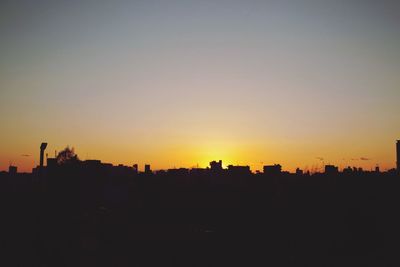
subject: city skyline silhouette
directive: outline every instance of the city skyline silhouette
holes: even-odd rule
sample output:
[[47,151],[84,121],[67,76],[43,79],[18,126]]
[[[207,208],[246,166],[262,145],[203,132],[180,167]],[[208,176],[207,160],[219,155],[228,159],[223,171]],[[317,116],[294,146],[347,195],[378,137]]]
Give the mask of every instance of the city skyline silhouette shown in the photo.
[[295,0],[77,0],[2,0],[0,4],[0,237],[1,241],[0,266],[17,267],[180,266],[184,267],[229,266],[374,266],[400,266],[400,219],[398,215],[400,179],[400,0],[346,0],[341,1]]
[[[0,172],[0,195],[2,199],[5,229],[3,239],[7,246],[2,261],[10,266],[108,266],[113,265],[166,266],[241,266],[245,265],[260,266],[271,264],[275,266],[318,266],[326,264],[337,266],[373,266],[397,263],[397,241],[400,234],[397,227],[400,222],[395,211],[400,201],[397,191],[400,185],[400,170],[393,169],[384,173],[378,168],[372,171],[349,167],[341,171],[335,165],[324,165],[324,172],[311,174],[298,168],[295,173],[285,172],[280,164],[265,165],[262,172],[252,173],[249,167],[230,165],[225,169],[221,160],[210,161],[208,168],[175,168],[162,171],[153,171],[150,165],[145,165],[145,170],[140,172],[137,164],[129,166],[107,164],[97,160],[80,160],[74,150],[67,147],[52,158],[48,158],[31,173],[19,173],[16,167],[10,166],[9,172]],[[44,156],[48,144],[43,142],[36,151]],[[400,154],[400,142],[396,142],[397,154]]]
[[[377,162],[375,166],[365,170],[361,167],[354,164],[356,161],[370,161],[371,159],[363,157],[359,158],[352,158],[346,163],[353,162],[353,164],[336,166],[332,164],[327,160],[321,157],[315,157],[321,164],[316,164],[303,170],[298,167],[292,173],[296,173],[300,170],[303,172],[310,174],[316,174],[326,171],[326,166],[331,166],[337,168],[337,171],[342,172],[346,170],[355,168],[364,171],[383,171],[392,172],[400,169],[399,165],[400,163],[400,140],[396,140],[396,152],[395,168],[386,169],[382,170]],[[62,155],[60,153],[73,153],[75,156],[77,161],[84,162],[96,162],[112,166],[113,164],[100,162],[102,161],[98,159],[88,159],[80,160],[73,147],[71,148],[68,146],[57,154],[56,150],[54,157],[49,157],[47,152],[46,155],[46,162],[52,162]],[[221,160],[218,161],[221,166],[221,169],[228,170],[233,167],[239,167],[248,168],[249,173],[259,173],[263,169],[265,173],[265,166],[280,166],[282,172],[282,168],[283,167],[275,162],[271,165],[263,165],[264,162],[260,162],[262,168],[254,170],[248,165],[225,163]],[[183,166],[176,166],[175,164],[172,168],[159,169],[153,170],[156,172],[161,172],[170,170],[183,169],[189,170],[194,169],[209,169],[216,160],[208,162],[210,163],[205,166],[201,166],[198,164],[192,165],[191,167]],[[45,168],[44,159],[44,153],[47,147],[48,143],[42,143],[40,147],[40,164],[31,169],[34,173],[40,166]],[[134,168],[138,172],[146,172],[146,168],[149,168],[151,164],[143,164],[143,168],[139,169],[139,163],[135,163],[127,166],[120,164],[116,164],[115,167],[125,167]],[[10,162],[8,169],[12,168],[13,172],[17,171],[18,166],[15,166]],[[291,173],[288,170],[283,170],[284,172]],[[31,156],[29,155],[20,155],[23,156]]]

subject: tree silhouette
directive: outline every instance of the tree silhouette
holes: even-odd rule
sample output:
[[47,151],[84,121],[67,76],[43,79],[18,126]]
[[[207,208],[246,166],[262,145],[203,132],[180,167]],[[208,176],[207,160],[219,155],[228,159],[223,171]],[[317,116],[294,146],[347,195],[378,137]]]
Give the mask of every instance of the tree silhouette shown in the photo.
[[67,146],[64,150],[60,151],[57,156],[56,159],[58,165],[63,165],[68,164],[75,163],[79,161],[78,155],[75,154],[74,149],[75,148],[69,148],[69,146]]

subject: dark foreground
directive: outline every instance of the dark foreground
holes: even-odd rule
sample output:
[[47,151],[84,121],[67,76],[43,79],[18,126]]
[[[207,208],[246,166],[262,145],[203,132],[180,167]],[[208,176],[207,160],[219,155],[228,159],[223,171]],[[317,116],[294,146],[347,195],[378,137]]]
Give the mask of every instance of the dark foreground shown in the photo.
[[400,177],[386,174],[332,175],[305,176],[283,175],[271,177],[261,175],[193,174],[179,175],[110,175],[104,172],[90,173],[66,168],[43,176],[33,175],[1,176],[1,210],[2,232],[1,266],[232,266],[400,266],[400,228],[399,203]]

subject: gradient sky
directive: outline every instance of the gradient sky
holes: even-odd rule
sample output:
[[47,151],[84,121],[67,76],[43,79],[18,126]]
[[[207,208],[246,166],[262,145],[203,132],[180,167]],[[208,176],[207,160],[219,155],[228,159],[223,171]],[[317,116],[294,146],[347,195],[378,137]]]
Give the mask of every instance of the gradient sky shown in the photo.
[[382,169],[393,168],[395,164],[395,140],[400,138],[400,2],[359,0],[317,1],[300,0],[286,1],[204,1],[82,1],[13,1],[0,2],[0,170],[6,170],[10,163],[18,166],[20,171],[29,171],[38,162],[40,142],[47,141],[49,156],[69,145],[74,146],[81,159],[97,159],[116,164],[150,163],[155,168],[206,166],[209,161],[221,159],[227,164],[248,164],[255,170],[266,164],[281,163],[284,169],[292,171],[297,167],[313,170],[328,162],[340,166],[355,165],[370,169],[378,163]]

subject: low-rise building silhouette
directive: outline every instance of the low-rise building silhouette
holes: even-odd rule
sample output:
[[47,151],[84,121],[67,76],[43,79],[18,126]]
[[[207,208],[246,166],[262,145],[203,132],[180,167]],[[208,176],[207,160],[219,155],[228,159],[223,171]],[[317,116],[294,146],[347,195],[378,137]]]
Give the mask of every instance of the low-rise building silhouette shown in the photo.
[[267,165],[263,167],[263,170],[264,174],[269,175],[277,175],[281,174],[282,170],[282,166],[279,164],[275,164],[273,165]]
[[304,171],[298,168],[296,168],[296,173],[295,171],[296,175],[303,175],[304,172],[302,172]]
[[189,169],[185,168],[177,168],[179,169],[174,168],[173,169],[169,169],[167,170],[167,174],[171,175],[180,176],[184,176],[189,174]]
[[339,172],[339,170],[337,166],[331,165],[325,165],[325,174],[338,174]]
[[190,170],[190,174],[197,175],[204,175],[208,173],[209,173],[210,169],[208,168],[193,168],[191,169]]
[[228,173],[234,175],[246,175],[251,174],[251,171],[249,166],[239,166],[229,165],[228,168]]

